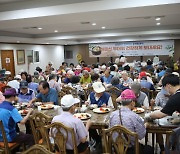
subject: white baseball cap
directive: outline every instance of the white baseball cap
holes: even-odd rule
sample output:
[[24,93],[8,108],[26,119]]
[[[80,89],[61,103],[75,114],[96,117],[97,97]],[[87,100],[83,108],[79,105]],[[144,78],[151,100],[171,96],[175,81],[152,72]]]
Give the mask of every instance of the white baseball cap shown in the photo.
[[93,88],[96,93],[101,93],[105,91],[105,88],[102,84],[102,82],[94,82],[93,84]]
[[61,104],[62,108],[68,108],[74,105],[75,104],[79,103],[81,101],[77,98],[75,98],[70,94],[63,96],[61,100]]

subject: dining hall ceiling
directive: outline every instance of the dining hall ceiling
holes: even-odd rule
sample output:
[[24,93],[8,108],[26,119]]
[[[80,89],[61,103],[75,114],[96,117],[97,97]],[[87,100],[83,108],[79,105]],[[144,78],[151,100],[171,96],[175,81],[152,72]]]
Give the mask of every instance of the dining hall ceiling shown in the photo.
[[[143,40],[180,39],[180,0],[130,0],[0,0],[0,42],[11,43],[49,44],[58,44],[63,45],[108,42],[130,41]],[[155,19],[160,16],[160,21]],[[160,23],[160,26],[155,24]]]

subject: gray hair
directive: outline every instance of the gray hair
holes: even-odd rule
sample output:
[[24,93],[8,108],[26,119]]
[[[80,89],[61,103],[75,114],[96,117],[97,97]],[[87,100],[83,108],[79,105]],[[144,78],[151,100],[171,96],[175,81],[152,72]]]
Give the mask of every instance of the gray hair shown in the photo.
[[118,77],[113,77],[111,81],[111,84],[113,85],[117,85],[121,82],[120,81]]
[[128,105],[134,101],[134,99],[127,99],[125,100],[121,100],[121,104],[124,106]]

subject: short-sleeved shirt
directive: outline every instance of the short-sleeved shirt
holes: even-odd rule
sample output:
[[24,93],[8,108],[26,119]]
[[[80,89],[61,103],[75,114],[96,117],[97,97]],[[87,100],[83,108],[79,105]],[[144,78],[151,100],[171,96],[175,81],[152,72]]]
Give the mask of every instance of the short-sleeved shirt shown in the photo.
[[155,99],[155,102],[156,106],[164,107],[169,99],[170,98],[165,95],[169,95],[167,91],[163,88],[161,90],[157,95]]
[[[86,138],[88,136],[88,132],[85,127],[83,123],[80,119],[76,118],[69,112],[63,112],[59,115],[54,117],[52,121],[52,123],[55,122],[60,122],[64,124],[66,126],[72,128],[74,128],[75,135],[77,146],[81,143],[81,139]],[[71,134],[68,134],[68,139],[66,145],[66,149],[71,150],[73,150],[73,146]]]
[[173,112],[177,111],[180,112],[180,100],[179,102],[180,98],[180,89],[178,90],[177,90],[175,94],[171,96],[167,102],[167,103],[161,111],[162,112],[168,115],[172,115],[173,113]]
[[43,95],[45,94],[39,93],[36,97],[36,98],[41,99],[42,102],[54,102],[55,105],[59,104],[58,103],[58,95],[56,90],[52,88],[50,88],[47,94]]
[[28,102],[35,98],[35,94],[33,90],[32,89],[28,89],[27,93],[23,94],[19,88],[18,90],[18,101],[21,102]]
[[[17,134],[16,133],[16,123],[20,122],[23,119],[21,115],[19,114],[17,109],[13,107],[13,106],[11,102],[3,101],[0,105],[0,120],[2,120],[5,130],[8,142],[12,142],[14,138],[15,138]],[[4,141],[2,139],[2,134],[0,130],[0,141]]]
[[84,78],[84,76],[81,77],[80,82],[81,84],[90,83],[92,82],[90,74],[88,78]]

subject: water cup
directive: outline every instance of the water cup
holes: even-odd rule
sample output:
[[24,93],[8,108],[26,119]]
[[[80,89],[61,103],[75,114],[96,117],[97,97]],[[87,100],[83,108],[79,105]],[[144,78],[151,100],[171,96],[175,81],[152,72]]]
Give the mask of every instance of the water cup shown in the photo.
[[41,106],[38,106],[38,111],[41,111]]

